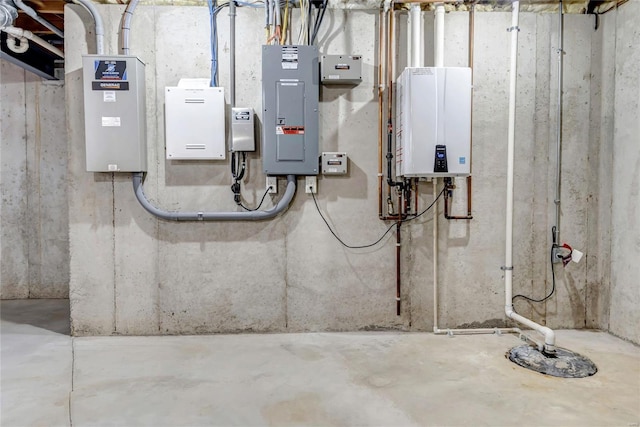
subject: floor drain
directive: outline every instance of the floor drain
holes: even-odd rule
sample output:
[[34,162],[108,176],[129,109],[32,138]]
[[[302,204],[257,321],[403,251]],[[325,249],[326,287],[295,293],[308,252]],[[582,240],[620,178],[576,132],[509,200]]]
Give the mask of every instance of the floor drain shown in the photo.
[[522,345],[513,348],[507,352],[506,357],[513,362],[520,366],[540,373],[557,377],[568,378],[582,378],[594,375],[597,371],[597,367],[591,360],[586,357],[563,348],[556,348],[556,355],[547,355],[540,351],[535,347],[528,345]]

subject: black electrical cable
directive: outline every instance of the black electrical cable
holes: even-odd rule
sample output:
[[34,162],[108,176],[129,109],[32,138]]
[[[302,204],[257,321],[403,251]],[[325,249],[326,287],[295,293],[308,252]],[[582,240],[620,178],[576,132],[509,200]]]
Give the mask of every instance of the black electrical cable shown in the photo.
[[414,217],[401,221],[397,221],[390,225],[384,233],[374,242],[370,244],[358,246],[354,246],[346,244],[333,230],[324,216],[321,211],[318,204],[314,192],[311,193],[314,201],[315,206],[320,216],[333,236],[345,247],[351,249],[362,249],[372,247],[376,245],[382,241],[385,237],[394,227],[403,222],[407,222],[415,219],[422,215],[431,209],[442,195],[444,192],[444,188],[433,201],[430,205],[419,214]]
[[412,217],[406,219],[402,222],[407,222],[412,221],[418,218],[424,214],[431,209],[444,193],[446,188],[445,186],[443,189],[437,196],[430,205],[426,208],[420,213]]
[[265,192],[262,197],[260,202],[257,207],[252,209],[250,208],[245,207],[242,203],[238,203],[239,205],[240,206],[247,211],[255,211],[259,209],[262,205],[267,195],[271,189],[271,186],[269,186],[265,191]]
[[[236,182],[242,180],[245,174],[246,166],[246,152],[242,152],[242,157],[240,161],[240,157],[236,156],[236,152],[232,152],[231,161],[231,172],[233,178]],[[238,174],[238,170],[240,171]]]
[[328,4],[328,0],[324,0],[321,6],[317,8],[315,21],[312,35],[310,44],[314,44],[318,34],[318,32],[323,21],[324,17]]
[[[520,294],[516,295],[512,297],[512,303],[517,298],[522,298],[528,301],[532,302],[539,303],[543,302],[547,300],[554,294],[556,287],[556,280],[554,266],[554,261],[553,257],[554,251],[558,246],[554,243],[551,248],[551,252],[550,256],[552,277],[552,289],[548,295],[541,299],[536,299]],[[555,225],[552,229],[552,234],[555,234]]]
[[245,175],[246,167],[246,152],[242,152],[242,160],[240,160],[240,157],[236,155],[236,152],[232,152],[231,157],[231,172],[233,180],[233,184],[231,186],[231,190],[234,195],[234,200],[236,204],[241,205],[241,186],[240,182]]

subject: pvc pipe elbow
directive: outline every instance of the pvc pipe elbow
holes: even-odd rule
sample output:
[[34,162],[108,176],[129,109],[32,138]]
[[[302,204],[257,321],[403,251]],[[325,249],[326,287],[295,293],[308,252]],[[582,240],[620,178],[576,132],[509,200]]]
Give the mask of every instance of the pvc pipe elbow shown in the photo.
[[507,317],[525,325],[535,330],[544,336],[544,347],[539,349],[545,353],[550,354],[554,354],[556,350],[555,343],[555,332],[551,328],[540,325],[537,323],[520,315],[514,311],[512,303],[505,306],[505,313]]

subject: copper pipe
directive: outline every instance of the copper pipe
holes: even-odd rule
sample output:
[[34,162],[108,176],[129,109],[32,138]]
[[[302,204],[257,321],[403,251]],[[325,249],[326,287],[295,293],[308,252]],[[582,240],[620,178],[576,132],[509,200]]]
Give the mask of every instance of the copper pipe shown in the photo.
[[[468,220],[473,219],[472,212],[472,177],[471,175],[466,178],[467,190],[467,216],[454,216],[449,214],[449,210],[448,195],[449,191],[445,189],[444,202],[444,215],[447,220]],[[475,4],[472,4],[469,14],[469,46],[468,65],[471,70],[471,78],[472,86],[473,88],[474,76],[473,70],[474,52],[474,36],[475,32],[474,28],[475,14]],[[471,146],[469,159],[470,163],[470,173],[472,166],[472,152],[473,130],[471,126],[470,137],[470,144]],[[472,90],[471,107],[471,123],[473,123],[473,92]],[[451,204],[451,210],[453,207],[453,201]]]
[[[392,1],[391,6],[387,14],[387,22],[386,27],[387,31],[386,46],[387,54],[386,61],[387,81],[388,79],[387,88],[387,135],[390,130],[392,119],[393,82],[394,36],[394,6]],[[398,220],[403,218],[402,205],[397,206],[398,213],[395,215],[383,215],[380,219],[387,220]],[[392,189],[391,185],[387,184],[387,194],[390,199],[391,196]]]
[[[380,44],[379,48],[380,66],[378,71],[379,85],[378,97],[379,107],[379,136],[378,159],[378,174],[379,196],[378,204],[379,206],[379,219],[384,220],[396,220],[400,218],[402,214],[394,215],[389,215],[388,208],[386,214],[383,211],[384,200],[385,201],[383,165],[383,140],[385,133],[385,129],[383,121],[384,97],[384,92],[382,83],[385,78],[391,83],[387,87],[387,103],[389,108],[388,115],[390,118],[392,105],[391,101],[392,93],[392,68],[390,64],[392,61],[393,27],[391,23],[392,21],[393,2],[390,8],[386,13],[381,11],[381,25],[379,27],[379,34]],[[391,196],[391,186],[387,185],[386,195]],[[385,77],[382,67],[383,57],[387,76]],[[385,34],[385,46],[381,43]],[[383,29],[382,22],[386,23]],[[386,52],[386,57],[382,54]],[[384,22],[382,19],[384,15]]]
[[[475,4],[472,4],[470,9],[469,18],[469,58],[468,62],[471,70],[471,78],[472,88],[473,88],[474,80],[474,51],[475,29]],[[467,216],[471,218],[472,216],[472,175],[467,177]],[[470,138],[470,142],[471,146],[469,159],[470,163],[470,173],[472,173],[473,161],[472,162],[473,154],[473,89],[472,90],[471,101],[471,112],[470,119],[471,123]]]
[[[401,221],[402,212],[399,212],[400,219],[396,222],[396,313],[399,317],[401,313],[401,229],[402,219]],[[399,207],[403,206],[402,199],[402,194],[398,194],[398,205]]]
[[393,62],[394,28],[394,2],[392,2],[388,15],[388,19],[387,30],[388,34],[387,41],[387,78],[388,82],[387,91],[387,98],[388,120],[392,120],[392,109],[393,89]]
[[378,214],[380,219],[384,218],[383,211],[383,158],[383,97],[383,61],[383,34],[384,36],[383,26],[384,10],[381,8],[379,16],[379,29],[378,44],[379,42],[378,57],[379,64],[378,71]]
[[467,217],[472,220],[472,176],[468,176],[467,179]]
[[419,178],[415,178],[414,181],[414,206],[414,214],[418,215],[418,190]]

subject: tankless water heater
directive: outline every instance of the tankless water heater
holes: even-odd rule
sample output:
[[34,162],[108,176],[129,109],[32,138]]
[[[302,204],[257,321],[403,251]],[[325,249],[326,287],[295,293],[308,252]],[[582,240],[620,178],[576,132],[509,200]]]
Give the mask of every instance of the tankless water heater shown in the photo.
[[429,67],[425,68],[406,68],[397,80],[396,117],[396,176],[401,177],[443,177],[466,176],[470,174],[471,146],[471,69],[460,67]]

